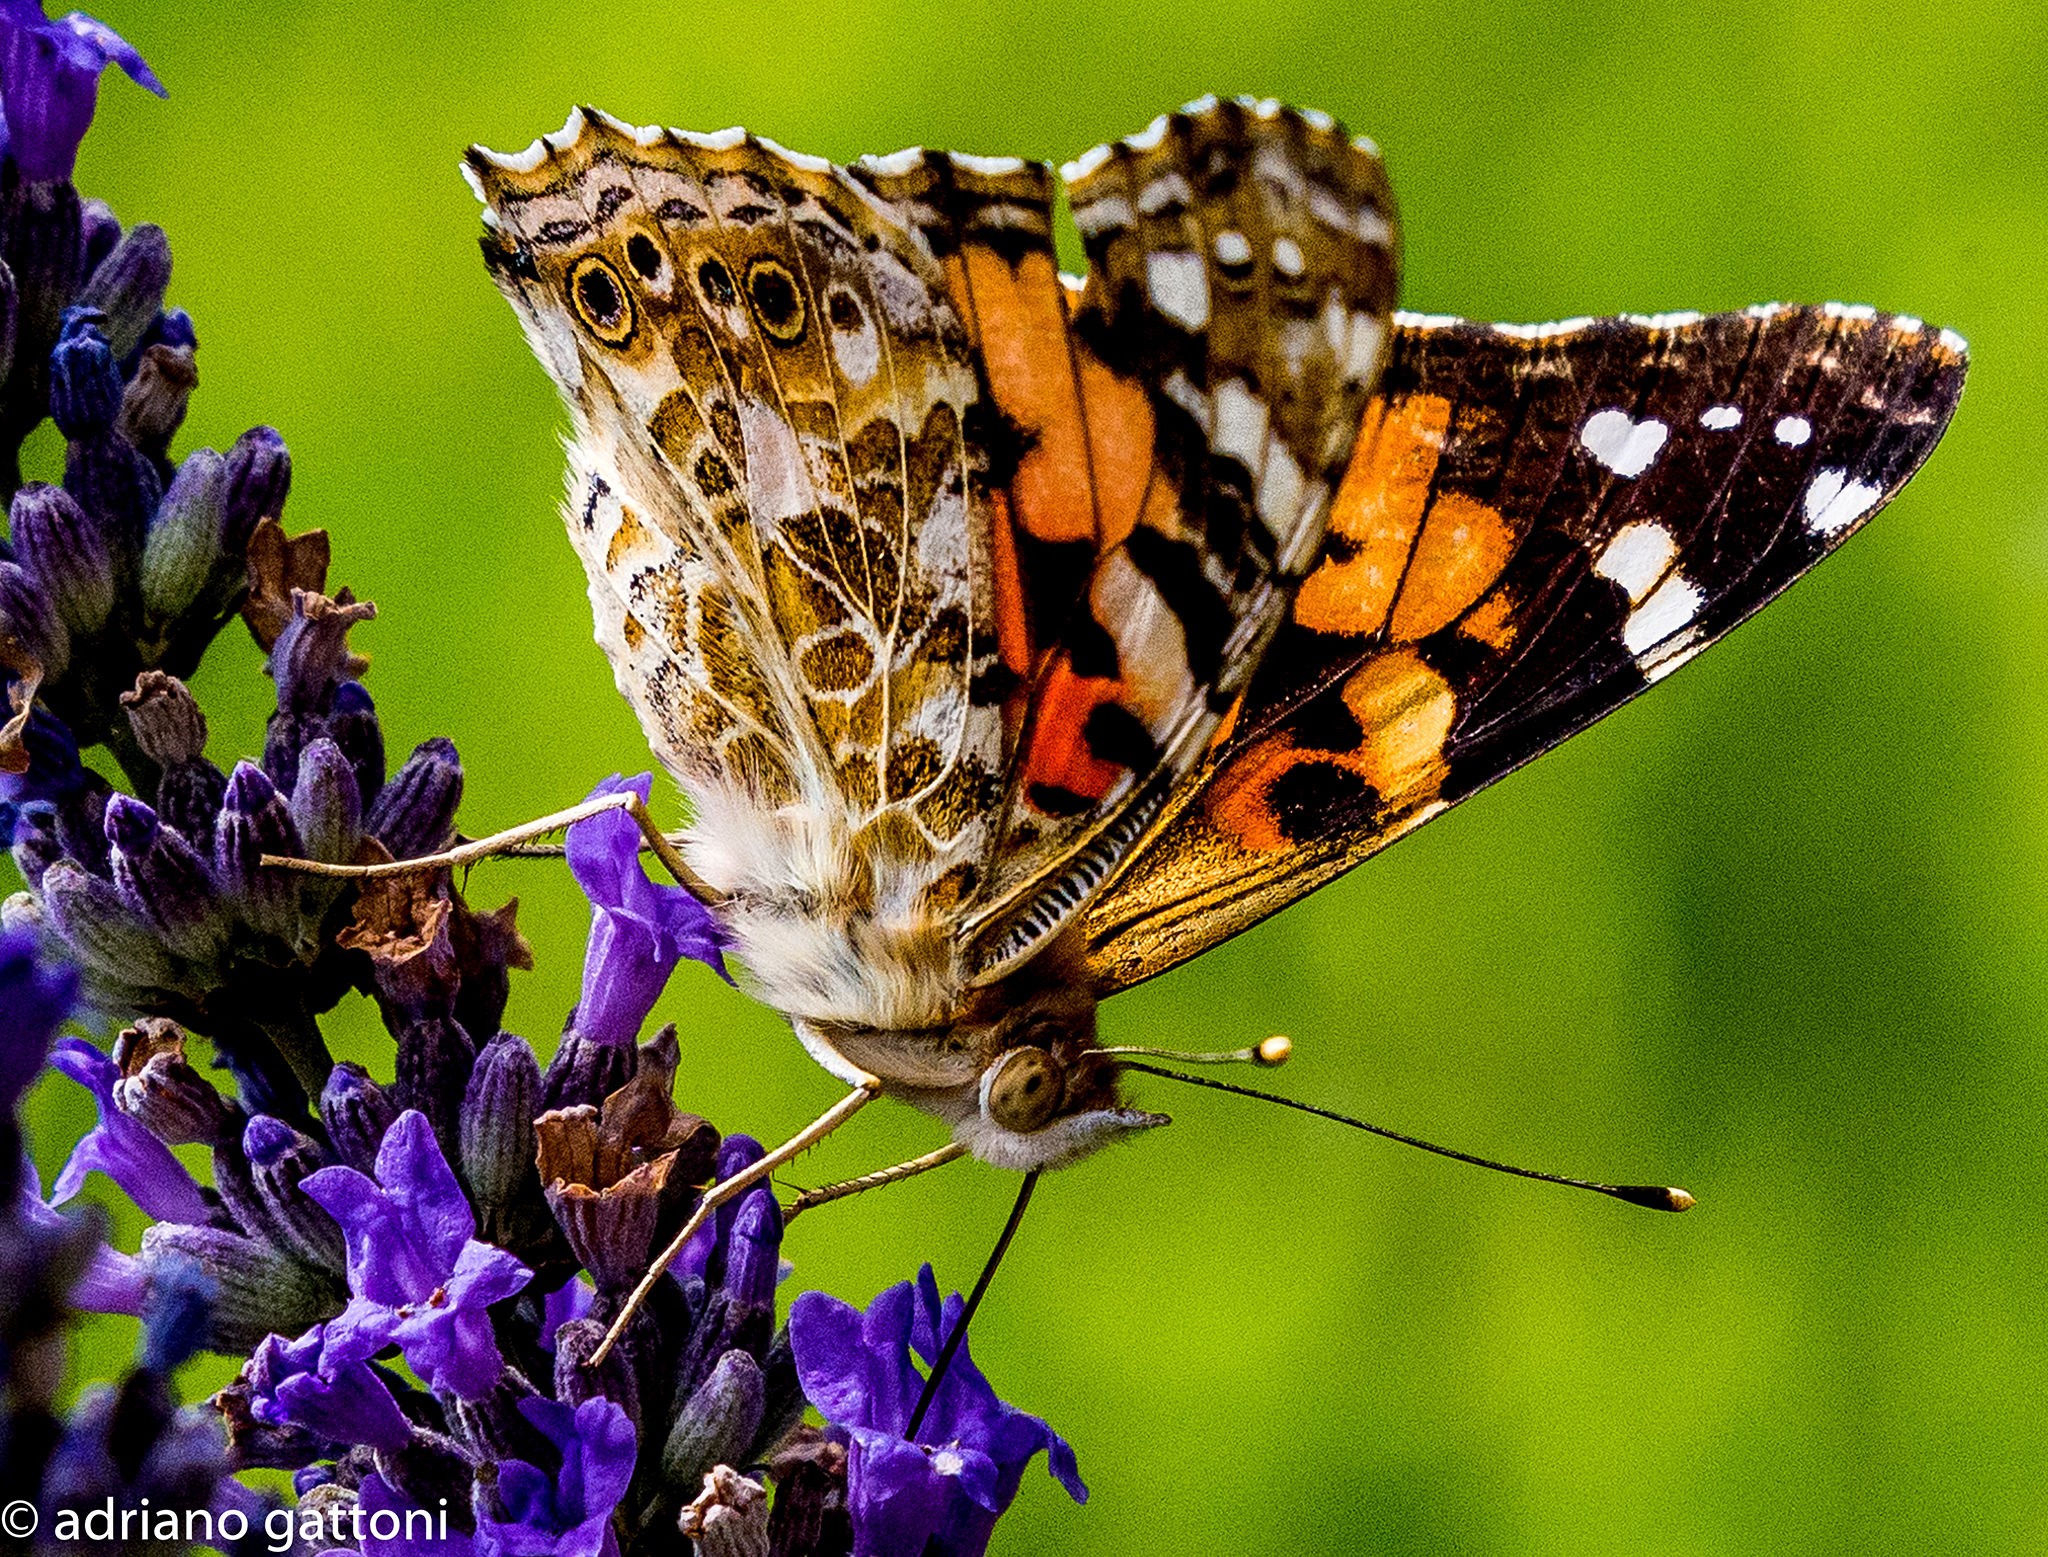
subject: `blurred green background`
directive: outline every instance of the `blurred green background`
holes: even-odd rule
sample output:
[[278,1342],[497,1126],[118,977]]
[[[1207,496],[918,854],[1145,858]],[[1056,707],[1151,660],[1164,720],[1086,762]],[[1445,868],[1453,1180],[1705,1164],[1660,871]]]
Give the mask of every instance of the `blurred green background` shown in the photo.
[[[1688,1185],[1702,1207],[1675,1219],[1455,1167],[1283,1112],[1153,1081],[1141,1094],[1177,1126],[1046,1182],[973,1337],[997,1388],[1071,1437],[1095,1497],[1078,1511],[1035,1469],[997,1541],[1001,1550],[1444,1553],[2015,1552],[2048,1547],[2048,1372],[2043,1365],[2048,1099],[2048,726],[2040,691],[2048,671],[2048,11],[1803,0],[1505,5],[877,0],[874,4],[162,4],[109,0],[100,12],[146,52],[172,92],[159,103],[110,75],[78,183],[170,231],[203,373],[183,447],[274,422],[296,458],[288,527],[334,531],[336,572],[383,613],[358,633],[394,755],[446,733],[464,754],[473,836],[558,807],[648,756],[591,637],[581,575],[557,520],[562,416],[477,258],[478,209],[454,170],[466,142],[515,150],[585,100],[627,118],[708,130],[734,122],[836,160],[913,143],[1064,158],[1205,91],[1249,91],[1325,108],[1383,144],[1407,222],[1407,306],[1507,319],[1834,298],[1918,313],[1969,337],[1976,363],[1957,423],[1922,475],[1865,538],[1672,683],[1303,906],[1105,1010],[1109,1040],[1213,1047],[1293,1034],[1292,1094],[1539,1168]],[[929,1258],[948,1286],[972,1282],[1016,1181],[973,1165],[816,1214],[792,1230],[799,1280],[861,1303]],[[684,1028],[683,1104],[773,1141],[837,1094],[773,1016],[686,967],[661,1010]],[[540,967],[516,981],[508,1025],[549,1047],[575,995],[587,911],[560,866],[507,862],[476,872],[480,907],[516,892]],[[237,628],[199,677],[217,761],[258,752],[270,686]],[[877,1109],[791,1176],[822,1183],[938,1144],[928,1120]],[[85,1112],[62,1082],[39,1094],[36,1129],[46,1180]],[[334,1047],[388,1074],[389,1041],[359,1001],[329,1020]],[[110,1320],[86,1333],[84,1361],[116,1367],[134,1326]]]

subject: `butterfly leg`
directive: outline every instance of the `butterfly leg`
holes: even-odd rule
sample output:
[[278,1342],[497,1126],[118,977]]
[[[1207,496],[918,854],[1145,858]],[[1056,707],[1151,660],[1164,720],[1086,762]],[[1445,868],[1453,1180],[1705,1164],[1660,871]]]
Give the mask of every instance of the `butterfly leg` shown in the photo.
[[854,1089],[814,1122],[746,1168],[705,1190],[701,1203],[632,1292],[589,1362],[592,1367],[603,1361],[660,1277],[718,1207],[768,1178],[774,1170],[825,1139],[844,1122],[882,1093],[880,1079],[864,1075]]
[[912,1177],[954,1161],[968,1153],[965,1144],[954,1142],[925,1155],[852,1179],[803,1192],[784,1210],[785,1223],[802,1212],[830,1202]]
[[635,820],[652,850],[673,877],[702,901],[715,903],[725,897],[690,869],[673,842],[661,832],[638,795],[629,790],[594,799],[483,838],[429,856],[364,865],[340,865],[286,856],[263,855],[259,864],[323,876],[360,879],[400,876],[428,870],[469,865],[605,812],[623,809]]

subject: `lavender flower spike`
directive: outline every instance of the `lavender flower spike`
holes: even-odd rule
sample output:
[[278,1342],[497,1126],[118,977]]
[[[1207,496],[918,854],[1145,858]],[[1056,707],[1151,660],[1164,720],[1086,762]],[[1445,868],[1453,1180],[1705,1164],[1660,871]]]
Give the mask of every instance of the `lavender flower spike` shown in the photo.
[[211,1209],[190,1173],[161,1140],[118,1107],[113,1090],[121,1079],[120,1066],[82,1039],[66,1038],[58,1042],[51,1058],[51,1065],[92,1092],[98,1109],[98,1124],[76,1146],[53,1187],[52,1204],[62,1204],[76,1195],[92,1171],[104,1172],[149,1216],[159,1222],[206,1225]]
[[53,22],[46,17],[38,0],[5,0],[0,6],[0,98],[11,152],[26,178],[44,182],[69,179],[96,107],[99,77],[108,64],[118,64],[134,81],[162,97],[166,90],[138,51],[106,25],[78,11]]
[[903,1435],[925,1381],[910,1361],[912,1348],[929,1365],[965,1307],[957,1292],[941,1307],[929,1264],[914,1283],[904,1282],[878,1295],[865,1314],[821,1292],[804,1292],[791,1307],[789,1328],[797,1370],[805,1394],[849,1445],[847,1504],[854,1529],[854,1557],[982,1557],[997,1519],[1015,1497],[1026,1463],[1041,1449],[1047,1450],[1050,1472],[1078,1503],[1087,1498],[1071,1447],[1042,1420],[1003,1403],[961,1346],[913,1443]]
[[[654,884],[640,863],[641,832],[623,811],[611,811],[570,826],[565,843],[571,871],[594,907],[575,1028],[584,1038],[622,1046],[634,1042],[678,961],[687,956],[703,962],[731,982],[723,963],[724,930],[706,907],[682,887]],[[589,800],[633,790],[644,802],[652,791],[651,773],[628,780],[616,774],[595,787]]]
[[331,1378],[350,1363],[365,1361],[391,1342],[399,1344],[410,1366],[429,1387],[475,1401],[490,1393],[504,1369],[487,1308],[524,1288],[534,1273],[511,1254],[475,1239],[476,1219],[423,1113],[408,1109],[393,1123],[378,1150],[375,1180],[350,1167],[331,1167],[309,1174],[300,1186],[342,1226],[346,1240],[346,1272],[352,1301],[326,1328],[319,1370]]

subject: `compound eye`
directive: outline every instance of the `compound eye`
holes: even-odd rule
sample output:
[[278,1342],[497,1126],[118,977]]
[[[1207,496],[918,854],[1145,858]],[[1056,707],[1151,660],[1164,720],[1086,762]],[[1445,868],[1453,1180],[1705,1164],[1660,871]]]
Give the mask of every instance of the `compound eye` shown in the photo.
[[596,338],[607,345],[622,345],[632,334],[635,326],[634,307],[620,277],[605,259],[593,255],[580,259],[571,272],[568,289],[573,307],[581,320]]
[[1046,1126],[1058,1112],[1064,1097],[1064,1077],[1058,1064],[1046,1050],[1030,1046],[1013,1049],[1000,1060],[988,1086],[986,1108],[989,1118],[1000,1127],[1019,1133],[1032,1133]]

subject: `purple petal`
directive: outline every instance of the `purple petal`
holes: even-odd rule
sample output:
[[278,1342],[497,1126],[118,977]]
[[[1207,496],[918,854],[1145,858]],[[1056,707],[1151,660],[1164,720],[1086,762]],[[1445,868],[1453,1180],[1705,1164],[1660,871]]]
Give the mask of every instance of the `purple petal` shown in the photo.
[[[69,1296],[70,1306],[85,1312],[141,1316],[148,1283],[148,1268],[137,1257],[99,1245]],[[23,1182],[17,1206],[24,1220],[49,1228],[67,1228],[72,1220],[41,1198],[40,1185],[32,1163],[23,1160]]]
[[82,1040],[69,1038],[60,1041],[51,1056],[51,1065],[92,1092],[98,1113],[98,1125],[78,1143],[53,1187],[52,1204],[62,1204],[75,1196],[91,1172],[98,1170],[112,1180],[141,1208],[156,1221],[203,1225],[210,1219],[210,1207],[189,1172],[162,1141],[118,1108],[112,1091],[121,1074],[114,1061]]
[[409,1233],[399,1209],[373,1179],[350,1167],[334,1166],[314,1171],[300,1182],[304,1191],[344,1229],[346,1273],[350,1290],[360,1299],[388,1306],[408,1301],[431,1287],[435,1275],[408,1249]]
[[483,1309],[519,1292],[532,1280],[533,1272],[510,1252],[474,1239],[464,1247],[443,1287],[450,1305],[467,1309]]
[[74,34],[92,44],[104,61],[118,64],[131,79],[160,97],[166,97],[168,92],[136,48],[105,24],[82,12],[73,12],[64,17],[58,25],[69,28]]
[[409,1109],[398,1117],[380,1145],[376,1162],[377,1180],[404,1213],[410,1229],[419,1240],[416,1246],[421,1259],[438,1273],[449,1272],[476,1230],[475,1216],[424,1114]]
[[931,1536],[940,1529],[952,1490],[944,1479],[934,1474],[924,1452],[895,1435],[855,1429],[849,1463],[848,1506],[854,1529],[853,1557],[921,1557]]
[[555,1346],[555,1334],[562,1325],[584,1317],[589,1313],[595,1298],[594,1288],[581,1277],[575,1277],[546,1295],[543,1301],[543,1322],[540,1343],[545,1351],[552,1353]]

